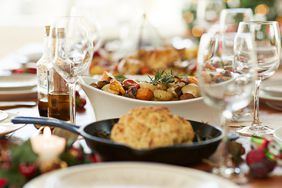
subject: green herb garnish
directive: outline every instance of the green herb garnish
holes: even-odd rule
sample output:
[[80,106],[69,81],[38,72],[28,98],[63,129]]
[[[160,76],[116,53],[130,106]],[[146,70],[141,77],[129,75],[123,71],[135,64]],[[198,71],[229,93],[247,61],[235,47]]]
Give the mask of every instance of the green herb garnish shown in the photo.
[[116,75],[115,78],[117,81],[122,82],[126,79],[128,79],[123,75]]
[[159,71],[155,74],[154,78],[153,78],[149,76],[148,76],[150,79],[150,83],[154,85],[160,84],[164,84],[166,85],[170,83],[173,83],[174,81],[174,76],[172,72],[172,71],[169,73],[168,73],[164,71]]

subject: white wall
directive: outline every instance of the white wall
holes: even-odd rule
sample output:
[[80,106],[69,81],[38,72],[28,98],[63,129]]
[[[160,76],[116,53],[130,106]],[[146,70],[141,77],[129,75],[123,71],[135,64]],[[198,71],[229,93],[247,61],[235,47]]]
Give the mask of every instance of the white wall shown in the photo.
[[72,6],[73,5],[86,14],[90,20],[98,22],[102,29],[101,33],[107,37],[112,35],[117,36],[120,25],[126,22],[134,28],[140,26],[140,17],[145,10],[151,23],[159,29],[160,33],[164,35],[177,34],[181,33],[184,29],[184,25],[182,25],[181,12],[182,3],[190,0],[0,0],[0,58],[29,43],[39,43],[42,41],[44,25],[49,24],[58,16],[68,14]]
[[0,26],[0,58],[1,58],[11,53],[25,45],[31,43],[40,43],[42,40],[44,30],[40,27],[24,26],[11,26],[3,27],[5,26]]

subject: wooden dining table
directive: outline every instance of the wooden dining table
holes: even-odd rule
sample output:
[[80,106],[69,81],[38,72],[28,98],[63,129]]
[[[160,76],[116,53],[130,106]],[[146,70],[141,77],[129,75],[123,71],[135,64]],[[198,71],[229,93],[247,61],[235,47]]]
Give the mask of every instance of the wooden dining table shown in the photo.
[[[257,179],[247,176],[248,181],[244,184],[239,186],[246,188],[282,188],[282,166],[274,168],[276,169],[271,173],[269,177],[262,179]],[[260,109],[261,121],[268,123],[274,129],[282,126],[282,112],[273,109],[269,107],[262,103],[261,102]],[[29,138],[34,134],[38,134],[38,130],[32,125],[27,125],[22,128],[10,134],[5,137],[0,139],[7,139],[13,141],[23,141]],[[77,113],[77,125],[83,126],[96,120],[95,119],[94,113],[90,103],[88,99],[87,100],[86,111],[82,113]],[[11,109],[7,109],[6,111],[22,116],[39,116],[37,106],[32,107],[20,107]],[[193,168],[209,172],[211,171],[211,166],[204,162],[190,167]],[[241,142],[248,152],[250,148],[250,137],[241,136],[238,141]],[[277,79],[282,78],[282,73],[281,68],[275,75],[272,79]],[[236,127],[231,129],[235,130],[239,127],[234,126]],[[212,158],[217,158],[216,153]],[[87,98],[84,93],[82,92],[85,97]]]

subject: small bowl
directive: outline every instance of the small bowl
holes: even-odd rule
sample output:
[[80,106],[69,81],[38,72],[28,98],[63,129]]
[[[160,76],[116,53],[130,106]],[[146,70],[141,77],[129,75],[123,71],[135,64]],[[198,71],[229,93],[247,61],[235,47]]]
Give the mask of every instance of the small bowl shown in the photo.
[[218,124],[219,111],[214,108],[207,106],[204,102],[202,97],[192,99],[175,101],[146,101],[135,99],[125,97],[105,92],[99,89],[90,86],[91,83],[99,81],[93,78],[84,76],[79,78],[79,82],[82,88],[88,97],[90,101],[94,111],[95,116],[97,121],[112,118],[118,118],[125,114],[130,110],[137,107],[144,106],[165,106],[169,108],[172,113],[191,120],[205,122],[211,124]]

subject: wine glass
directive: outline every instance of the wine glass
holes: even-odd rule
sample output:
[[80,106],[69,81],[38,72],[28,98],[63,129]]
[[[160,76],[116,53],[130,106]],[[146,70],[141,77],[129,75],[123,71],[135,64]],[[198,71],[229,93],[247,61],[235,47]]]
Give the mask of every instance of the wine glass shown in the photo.
[[240,34],[247,33],[251,33],[256,47],[254,50],[257,58],[257,68],[258,78],[256,81],[256,89],[254,95],[254,107],[253,120],[251,125],[238,130],[239,133],[245,135],[257,135],[262,136],[268,134],[272,134],[274,130],[262,123],[259,118],[259,88],[262,80],[266,79],[272,76],[275,72],[279,66],[280,58],[280,50],[281,46],[280,35],[279,29],[278,22],[274,21],[250,21],[248,22],[241,22],[237,32]]
[[222,45],[224,38],[222,35],[205,33],[202,37],[200,41],[198,60],[198,65],[197,74],[202,95],[205,103],[213,107],[218,108],[221,112],[221,127],[223,131],[223,139],[219,151],[220,161],[217,167],[213,168],[213,173],[214,173],[237,182],[241,182],[244,177],[239,167],[236,167],[232,162],[231,157],[227,149],[227,136],[229,130],[226,121],[232,119],[232,112],[241,109],[249,104],[255,87],[254,86],[256,78],[256,55],[255,57],[253,42],[250,34],[239,34],[235,36],[234,48],[238,49],[232,58],[223,55],[222,50]]
[[93,46],[94,42],[92,38],[93,35],[90,33],[91,29],[88,23],[83,17],[79,16],[70,16],[68,17],[63,17],[58,19],[54,25],[55,30],[56,42],[56,51],[53,62],[53,67],[59,74],[67,83],[69,88],[70,120],[71,122],[75,123],[75,87],[78,80],[78,76],[85,72],[89,65],[91,61],[93,53]]
[[251,21],[253,18],[253,13],[251,9],[249,8],[236,8],[232,9],[225,9],[221,11],[220,18],[220,32],[225,38],[223,45],[223,52],[227,55],[232,55],[233,57],[233,52],[234,40],[239,24],[242,21]]
[[[233,56],[234,54],[233,48],[234,44],[234,39],[240,22],[243,21],[249,21],[253,20],[253,13],[251,9],[249,8],[232,8],[230,9],[225,9],[221,11],[220,18],[220,34],[224,36],[223,45],[223,53],[227,56]],[[235,122],[241,122],[246,121],[250,122],[252,117],[250,108],[246,107],[246,108],[240,110],[233,113],[232,121]]]
[[208,0],[202,0],[197,2],[197,20],[198,24],[206,28],[207,29],[213,25],[218,21],[221,10],[225,8],[225,5],[223,1],[221,0],[212,0],[214,1]]

